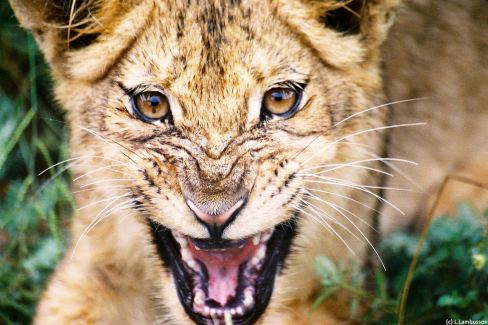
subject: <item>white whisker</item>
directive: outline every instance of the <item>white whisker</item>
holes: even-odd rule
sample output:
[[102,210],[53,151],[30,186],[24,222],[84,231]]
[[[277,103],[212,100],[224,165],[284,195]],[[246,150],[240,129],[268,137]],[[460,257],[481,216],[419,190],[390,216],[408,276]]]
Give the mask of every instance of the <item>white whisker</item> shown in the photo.
[[339,125],[344,122],[359,115],[366,113],[366,112],[380,108],[387,107],[391,105],[409,102],[416,101],[431,99],[433,98],[429,97],[419,97],[417,98],[413,98],[395,101],[383,104],[369,108],[353,114],[334,124],[334,127]]
[[[330,146],[353,137],[363,134],[371,132],[373,132],[390,129],[402,127],[408,127],[425,125],[428,123],[424,122],[420,122],[416,123],[410,123],[400,124],[390,125],[372,128],[355,132],[351,134],[342,137],[338,139],[328,143],[322,150],[322,152],[329,148]],[[319,152],[321,151],[317,152],[302,163],[303,166],[305,164],[312,159],[318,154],[321,153]]]
[[97,219],[101,216],[103,212],[107,210],[113,203],[122,198],[126,196],[126,194],[124,194],[117,197],[115,198],[108,203],[92,220],[87,226],[79,237],[77,241],[74,246],[71,256],[71,260],[72,259],[76,251],[79,244],[82,240],[88,233],[92,225],[92,224],[96,223]]
[[[321,198],[310,191],[308,190],[306,190],[307,193],[316,199],[326,204],[331,204],[340,209],[350,214],[364,224],[370,228],[374,231],[377,232],[377,231],[374,227],[357,215],[349,210],[343,207],[326,200]],[[370,209],[372,210],[377,212],[378,211],[374,209]]]
[[317,215],[321,215],[321,213],[325,216],[335,224],[336,224],[356,239],[361,242],[363,242],[363,240],[362,240],[348,228],[343,224],[335,218],[329,215],[329,214],[319,207],[311,203],[304,200],[301,201],[308,206],[311,209],[315,211]]
[[[112,196],[114,197],[107,198],[100,200],[95,201],[85,205],[84,206],[77,209],[79,211],[83,210],[92,206],[96,205],[100,203],[106,202],[118,197],[121,197],[119,196]],[[130,196],[131,194],[132,193],[128,192],[123,196],[122,197],[126,196]]]
[[344,184],[348,184],[358,186],[364,188],[378,189],[391,190],[409,192],[417,192],[417,191],[410,189],[401,188],[389,187],[382,186],[368,185],[358,184],[350,182],[345,181],[337,178],[331,177],[322,176],[315,174],[311,174],[307,173],[303,174],[297,174],[299,173],[295,174],[298,176],[307,177],[311,177],[325,180],[330,181],[343,182]]
[[38,175],[39,176],[40,176],[51,169],[59,165],[69,162],[81,159],[85,159],[94,158],[106,160],[116,162],[118,163],[127,165],[127,163],[122,162],[118,160],[113,159],[100,156],[86,155],[88,156],[81,156],[68,159],[62,161],[54,164],[40,172]]
[[[342,237],[342,236],[335,231],[327,222],[324,223],[327,225],[327,229],[329,229],[333,234],[337,236],[337,237],[355,257],[356,255],[356,254],[348,244]],[[315,216],[301,208],[297,206],[294,206],[294,208],[298,210],[312,218],[314,220],[318,222],[323,225],[325,225],[318,220],[322,220],[321,219],[317,219]]]
[[[410,164],[418,165],[418,163],[413,161],[404,159],[387,157],[384,158],[377,156],[375,158],[371,159],[365,159],[354,161],[349,162],[346,164],[358,164],[366,162],[371,162],[378,161],[382,162],[387,161],[391,161],[402,162]],[[336,165],[340,165],[342,164],[331,163],[330,164],[326,164],[322,165],[312,166],[305,168],[304,168],[299,171],[305,171],[322,168],[327,167],[331,167]]]
[[82,189],[89,186],[102,183],[113,182],[131,181],[135,181],[138,179],[130,178],[122,178],[118,179],[105,179],[97,181],[87,184],[82,185],[78,188]]
[[112,189],[123,188],[127,188],[127,186],[125,185],[116,185],[112,186],[106,186],[89,188],[75,191],[70,192],[73,194],[85,192],[99,190]]
[[405,215],[405,213],[395,205],[382,197],[373,192],[361,187],[356,186],[342,183],[335,182],[319,181],[310,180],[306,180],[307,182],[323,184],[335,185],[342,186],[359,190],[360,191],[367,193],[373,196],[387,204],[397,211],[403,215]]
[[392,177],[394,176],[390,173],[386,172],[379,169],[362,165],[356,164],[351,164],[347,163],[349,164],[330,164],[331,168],[323,170],[319,170],[313,174],[318,175],[329,173],[336,170],[348,167],[368,170],[386,175]]
[[114,169],[111,167],[124,166],[126,165],[124,164],[118,164],[114,165],[111,165],[100,167],[94,170],[89,171],[73,179],[73,183],[74,182],[84,177],[98,172],[104,170],[108,169],[113,172],[118,173],[124,174],[126,172],[119,170]]
[[364,203],[349,197],[345,195],[343,195],[333,192],[323,190],[314,188],[306,188],[306,190],[323,193],[328,194],[334,196],[340,197],[347,200],[351,201],[368,209],[374,211],[378,213],[381,213],[378,210]]

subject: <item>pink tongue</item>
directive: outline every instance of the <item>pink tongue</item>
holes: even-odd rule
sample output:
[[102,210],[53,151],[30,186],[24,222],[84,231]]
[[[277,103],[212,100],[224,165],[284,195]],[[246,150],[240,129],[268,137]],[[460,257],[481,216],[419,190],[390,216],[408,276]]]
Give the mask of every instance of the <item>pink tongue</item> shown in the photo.
[[238,284],[238,274],[240,265],[251,258],[257,250],[257,246],[253,245],[251,240],[247,240],[242,248],[237,248],[218,250],[197,250],[191,241],[189,241],[189,248],[193,256],[205,264],[208,276],[208,298],[220,303],[223,307],[229,300],[235,297]]
[[207,270],[209,278],[208,287],[208,297],[218,302],[223,306],[233,297],[235,296],[235,292],[238,284],[238,267],[222,267],[210,265],[207,265]]

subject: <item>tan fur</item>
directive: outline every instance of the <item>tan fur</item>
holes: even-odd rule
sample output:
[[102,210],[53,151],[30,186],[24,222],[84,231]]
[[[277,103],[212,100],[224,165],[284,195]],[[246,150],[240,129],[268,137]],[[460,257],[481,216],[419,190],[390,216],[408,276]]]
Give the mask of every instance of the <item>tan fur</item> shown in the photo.
[[[56,98],[66,110],[71,131],[71,156],[87,158],[73,162],[74,187],[88,186],[75,195],[80,208],[73,218],[70,246],[44,294],[37,311],[35,324],[187,324],[191,322],[179,302],[171,274],[162,266],[150,236],[146,218],[193,237],[207,238],[207,230],[193,218],[181,195],[190,191],[197,202],[211,206],[230,203],[234,194],[243,187],[251,191],[247,205],[223,235],[230,239],[247,237],[289,219],[302,199],[314,204],[299,213],[299,231],[281,274],[277,277],[271,301],[259,324],[348,324],[348,297],[340,292],[312,314],[309,309],[321,285],[314,269],[314,257],[322,254],[348,267],[353,261],[364,266],[371,249],[364,237],[373,238],[369,225],[374,223],[373,213],[364,206],[377,207],[377,199],[369,193],[347,186],[313,183],[314,178],[291,175],[311,166],[350,163],[384,155],[385,131],[355,133],[392,124],[428,121],[430,126],[392,129],[389,156],[422,161],[420,168],[396,164],[421,187],[423,193],[386,192],[386,198],[407,212],[400,218],[392,207],[385,203],[381,228],[386,232],[410,224],[413,218],[424,210],[445,175],[470,162],[465,159],[487,151],[483,127],[488,120],[486,91],[483,96],[481,86],[487,82],[487,44],[479,25],[486,12],[481,1],[407,1],[399,8],[399,18],[385,49],[385,85],[381,79],[380,48],[393,21],[397,0],[361,1],[359,34],[344,35],[323,25],[320,19],[330,11],[355,2],[290,0],[274,1],[165,1],[161,0],[119,1],[104,0],[87,2],[89,14],[67,8],[53,18],[56,7],[49,1],[10,0],[21,23],[32,30],[54,73]],[[130,88],[142,85],[163,87],[170,99],[176,132],[168,132],[167,126],[147,124],[129,114],[129,98],[117,84]],[[260,96],[273,84],[287,80],[308,81],[303,108],[291,119],[259,123]],[[340,167],[323,175],[370,187],[366,189],[375,195],[382,184],[382,174],[371,170],[385,167],[377,162],[363,163],[366,168]],[[340,122],[353,114],[386,102],[384,87],[391,101],[432,95],[435,99],[394,106],[392,121],[388,120],[389,108],[379,108]],[[123,205],[86,231],[110,201],[95,202],[112,198]],[[387,186],[415,188],[408,180],[397,174]],[[75,41],[95,33],[100,34],[91,44],[74,48]],[[305,199],[304,187],[336,193],[317,192],[319,199]],[[350,211],[343,215],[320,198]],[[82,19],[78,25],[72,20],[74,11]],[[134,209],[134,199],[142,203],[142,211]],[[123,196],[130,187],[133,197]]]

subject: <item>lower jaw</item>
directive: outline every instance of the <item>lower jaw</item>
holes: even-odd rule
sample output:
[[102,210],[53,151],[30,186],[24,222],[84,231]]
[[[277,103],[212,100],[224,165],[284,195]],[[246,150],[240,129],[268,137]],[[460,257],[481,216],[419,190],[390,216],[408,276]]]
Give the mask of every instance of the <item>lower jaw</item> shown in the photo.
[[[149,221],[156,246],[163,265],[171,271],[181,304],[188,315],[196,324],[225,324],[225,321],[231,319],[233,325],[253,324],[265,311],[272,294],[275,278],[282,268],[295,234],[296,223],[293,217],[285,223],[275,226],[270,237],[265,244],[266,252],[259,265],[258,271],[254,272],[252,278],[244,276],[251,266],[250,261],[239,267],[239,282],[235,297],[224,306],[217,305],[212,301],[205,300],[209,293],[203,288],[198,288],[195,283],[191,268],[183,261],[180,252],[180,247],[177,240],[171,231],[152,221]],[[201,295],[205,303],[194,304],[196,294]],[[252,296],[252,304],[247,296]],[[250,294],[245,291],[252,291]]]

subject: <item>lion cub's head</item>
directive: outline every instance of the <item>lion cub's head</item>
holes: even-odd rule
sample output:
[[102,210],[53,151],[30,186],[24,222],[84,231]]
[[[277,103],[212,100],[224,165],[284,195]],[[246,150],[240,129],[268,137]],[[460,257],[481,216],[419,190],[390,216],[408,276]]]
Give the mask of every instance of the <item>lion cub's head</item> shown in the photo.
[[[293,288],[306,298],[312,289],[303,286],[313,280],[308,263],[319,249],[337,241],[333,233],[349,236],[327,213],[331,206],[345,202],[341,197],[351,196],[355,186],[346,184],[367,177],[368,168],[336,168],[341,165],[374,158],[381,148],[380,133],[366,131],[383,125],[383,115],[378,109],[354,115],[379,103],[383,99],[378,71],[378,48],[385,34],[393,1],[243,1],[117,1],[109,0],[60,2],[11,0],[23,25],[31,29],[52,68],[57,98],[68,113],[73,157],[86,157],[85,164],[75,164],[76,176],[92,172],[90,185],[96,195],[80,195],[80,202],[119,196],[123,199],[111,218],[132,218],[147,225],[146,243],[161,263],[151,265],[158,281],[165,281],[160,298],[164,303],[178,296],[182,307],[170,311],[172,319],[184,320],[188,317],[200,324],[221,323],[225,317],[231,317],[235,324],[249,324],[263,315],[271,300],[273,308],[278,308]],[[337,245],[335,254],[343,257],[344,247]]]

